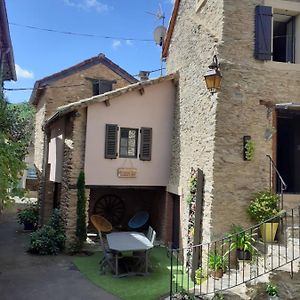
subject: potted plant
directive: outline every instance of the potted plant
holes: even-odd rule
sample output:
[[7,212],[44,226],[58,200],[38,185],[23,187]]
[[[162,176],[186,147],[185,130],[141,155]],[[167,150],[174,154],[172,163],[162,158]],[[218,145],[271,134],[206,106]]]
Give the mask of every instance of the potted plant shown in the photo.
[[260,225],[260,229],[262,237],[265,242],[270,242],[274,241],[275,237],[278,227],[278,221],[276,217],[279,213],[278,205],[279,201],[279,197],[278,195],[268,191],[263,191],[258,193],[253,201],[251,201],[248,211],[249,214],[252,219],[259,223],[264,223]]
[[255,240],[256,233],[253,233],[245,231],[242,226],[236,225],[233,224],[230,232],[228,236],[227,237],[227,242],[229,242],[229,249],[226,255],[229,251],[236,250],[237,258],[237,259],[242,260],[251,260],[253,255],[257,254],[257,250],[254,245],[256,238]]
[[268,295],[268,299],[270,300],[274,300],[279,299],[279,291],[278,287],[274,284],[268,283],[266,287],[266,291]]
[[23,209],[18,210],[17,214],[17,218],[19,223],[24,225],[24,230],[34,230],[36,227],[38,220],[38,209],[36,205],[32,204],[29,205]]
[[214,252],[208,254],[208,266],[210,270],[210,274],[213,278],[218,279],[222,277],[226,269],[226,260],[224,256]]

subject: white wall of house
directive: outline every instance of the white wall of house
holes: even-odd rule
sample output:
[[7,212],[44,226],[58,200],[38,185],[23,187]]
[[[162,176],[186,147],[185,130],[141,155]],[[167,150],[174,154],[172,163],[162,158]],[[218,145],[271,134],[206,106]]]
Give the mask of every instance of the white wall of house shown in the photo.
[[[122,186],[128,185],[135,186],[166,186],[168,182],[171,157],[171,140],[173,125],[175,94],[175,87],[172,81],[166,81],[154,85],[145,87],[143,95],[138,91],[132,91],[110,100],[110,107],[103,103],[98,103],[88,106],[86,138],[85,173],[87,185],[107,185],[111,186],[115,185]],[[152,128],[152,157],[151,161],[143,161],[138,158],[127,158],[105,159],[105,128],[106,124],[116,124],[120,127],[133,128],[149,127]],[[117,173],[119,168],[133,168],[137,170],[136,178],[118,178]],[[140,133],[139,135],[138,148],[140,147]]]
[[50,181],[56,182],[60,183],[62,179],[62,173],[63,157],[64,135],[63,137],[64,129],[64,120],[62,119],[57,122],[54,124],[56,125],[51,128],[51,139],[49,145],[49,149],[48,162],[50,165]]

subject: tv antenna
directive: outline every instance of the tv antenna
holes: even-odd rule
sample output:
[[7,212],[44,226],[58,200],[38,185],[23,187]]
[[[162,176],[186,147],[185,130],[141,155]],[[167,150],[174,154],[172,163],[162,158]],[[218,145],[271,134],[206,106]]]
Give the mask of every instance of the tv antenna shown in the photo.
[[165,13],[163,11],[161,4],[159,4],[159,7],[157,12],[156,13],[150,12],[146,12],[146,13],[156,17],[156,20],[162,20],[162,24],[164,27],[165,17]]

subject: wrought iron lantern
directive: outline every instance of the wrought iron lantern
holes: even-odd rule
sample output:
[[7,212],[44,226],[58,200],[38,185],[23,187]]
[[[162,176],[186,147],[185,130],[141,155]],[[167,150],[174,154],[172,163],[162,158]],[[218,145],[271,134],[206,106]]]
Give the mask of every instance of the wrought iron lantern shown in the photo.
[[222,77],[221,73],[219,69],[220,65],[219,65],[217,56],[215,55],[214,54],[212,63],[209,65],[209,69],[204,76],[207,88],[211,93],[212,94],[213,94],[219,90],[221,86],[221,81]]

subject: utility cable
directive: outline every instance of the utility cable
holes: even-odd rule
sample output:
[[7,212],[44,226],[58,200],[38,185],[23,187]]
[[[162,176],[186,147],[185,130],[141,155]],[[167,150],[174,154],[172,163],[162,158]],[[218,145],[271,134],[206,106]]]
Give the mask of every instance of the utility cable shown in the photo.
[[[76,84],[72,85],[68,85],[52,86],[49,85],[36,88],[32,87],[34,88],[23,87],[19,88],[3,88],[3,90],[8,91],[27,91],[32,90],[30,91],[37,90],[41,90],[47,88],[66,88],[71,87],[86,86],[86,84]],[[160,68],[155,70],[149,71],[147,72],[151,73],[160,72],[163,70],[165,70],[165,68]],[[125,79],[122,78],[114,80],[115,81],[120,81]],[[140,75],[138,74],[134,75],[131,76],[136,77]]]
[[131,38],[133,37],[117,37],[100,35],[87,33],[82,33],[67,31],[62,31],[48,28],[44,28],[35,26],[21,24],[10,22],[8,23],[11,25],[21,27],[34,30],[46,31],[49,32],[63,34],[67,35],[82,36],[89,37],[106,39],[130,41],[150,42],[154,42],[154,40],[153,39]]

